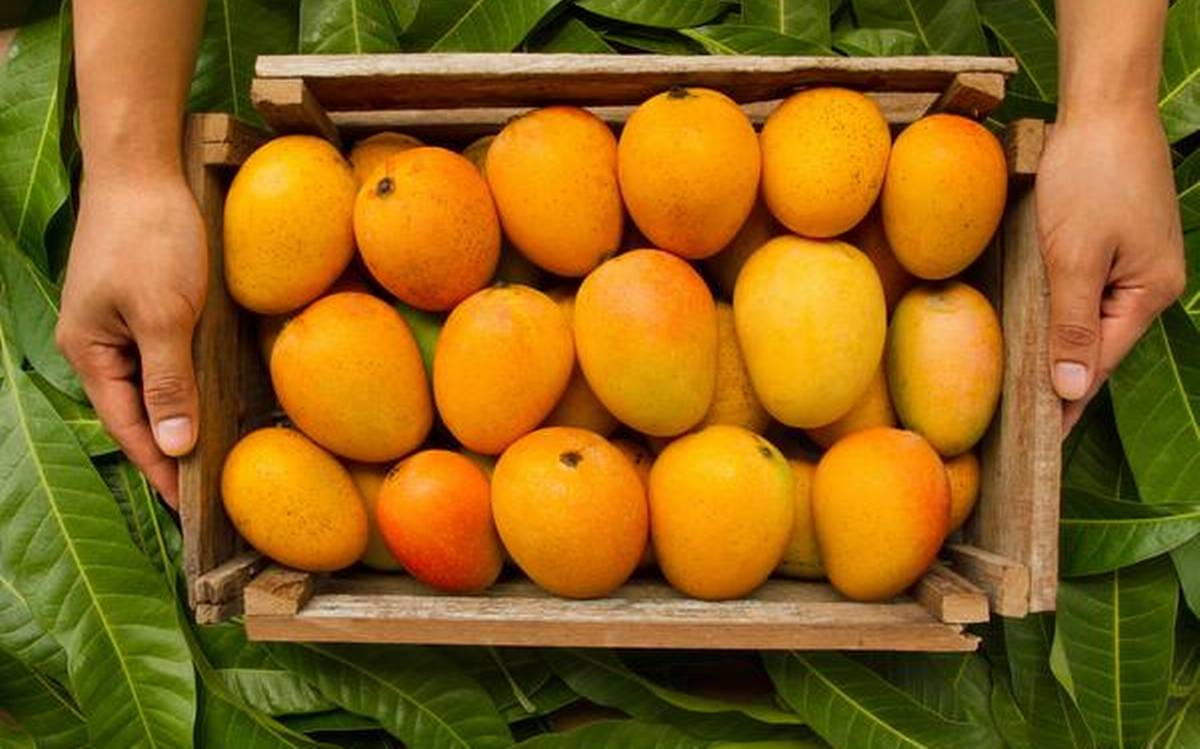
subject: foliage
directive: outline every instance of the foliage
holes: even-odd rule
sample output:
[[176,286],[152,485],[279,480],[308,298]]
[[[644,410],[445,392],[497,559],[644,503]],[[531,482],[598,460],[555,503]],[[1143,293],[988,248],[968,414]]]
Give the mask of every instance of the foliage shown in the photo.
[[[759,697],[736,703],[671,674],[707,663],[694,654],[272,645],[247,642],[237,622],[206,629],[189,623],[180,582],[180,536],[175,520],[106,435],[53,341],[63,260],[74,223],[73,182],[77,167],[69,10],[63,0],[35,0],[0,72],[0,745],[28,747],[236,746],[263,747],[389,746],[388,734],[417,747],[561,747],[805,749],[815,747],[1188,747],[1200,745],[1200,383],[1200,48],[1200,0],[1177,0],[1170,7],[1159,106],[1177,160],[1175,176],[1192,267],[1185,299],[1156,321],[1064,446],[1059,611],[981,626],[982,651],[971,655],[771,653],[752,666],[764,684]],[[249,91],[256,54],[435,51],[825,55],[1010,54],[1022,64],[996,120],[1025,115],[1052,116],[1058,76],[1053,0],[451,0],[210,0],[189,105],[192,110],[223,110],[255,122]],[[568,730],[569,717],[585,700],[615,719]]]

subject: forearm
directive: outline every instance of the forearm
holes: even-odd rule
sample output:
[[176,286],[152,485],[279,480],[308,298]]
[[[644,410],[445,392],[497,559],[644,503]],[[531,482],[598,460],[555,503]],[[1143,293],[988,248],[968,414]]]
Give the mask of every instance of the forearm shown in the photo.
[[182,117],[190,79],[193,74],[205,0],[75,0],[74,5],[75,48],[84,171],[91,180],[113,176],[148,177],[181,174]]
[[1059,121],[1075,116],[1087,117],[1103,110],[1153,110],[1156,105],[1161,63],[1163,35],[1167,5],[1166,0],[1057,0],[1057,18],[1059,30]]

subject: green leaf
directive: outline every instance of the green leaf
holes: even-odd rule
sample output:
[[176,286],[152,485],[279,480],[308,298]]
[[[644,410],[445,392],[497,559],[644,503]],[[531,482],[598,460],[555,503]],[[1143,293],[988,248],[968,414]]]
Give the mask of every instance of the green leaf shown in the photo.
[[988,51],[974,0],[906,0],[902,3],[891,0],[853,0],[852,5],[861,27],[898,29],[914,33],[919,38],[922,49],[941,54],[968,54],[987,55]]
[[1200,745],[1200,680],[1194,680],[1188,694],[1171,709],[1149,743],[1149,749],[1191,749]]
[[780,34],[809,40],[826,48],[831,47],[830,16],[829,0],[742,0],[741,7],[743,25],[769,28]]
[[22,248],[42,270],[49,266],[43,237],[48,224],[70,193],[70,179],[60,153],[60,136],[64,120],[64,104],[71,67],[71,15],[64,0],[36,0],[31,16],[37,19],[20,28],[9,49],[7,62],[0,61],[0,146],[0,218],[11,230]]
[[815,42],[781,34],[772,29],[730,24],[720,24],[689,29],[683,29],[680,33],[700,43],[710,54],[727,55],[832,55],[833,51]]
[[335,706],[298,675],[284,668],[273,659],[264,645],[247,641],[242,623],[227,622],[222,624],[197,628],[195,632],[197,640],[212,666],[228,688],[249,706],[271,715],[310,713],[332,710]]
[[993,721],[1006,746],[1015,749],[1031,749],[1029,738],[1029,726],[1023,714],[1017,705],[1007,680],[993,679],[990,702]]
[[764,653],[763,658],[781,699],[792,708],[823,738],[835,746],[874,749],[977,746],[982,736],[980,728],[966,723],[948,720],[918,702],[866,667],[843,655],[831,652],[800,652]]
[[1175,143],[1200,129],[1200,0],[1178,0],[1169,8],[1164,41],[1164,55],[1160,88],[1159,109],[1169,142]]
[[1185,234],[1184,239],[1188,278],[1184,293],[1180,301],[1182,307],[1196,328],[1200,330],[1200,228]]
[[1111,377],[1109,385],[1120,435],[1142,499],[1152,503],[1187,502],[1197,500],[1196,491],[1200,484],[1200,333],[1179,305],[1172,305],[1156,320]]
[[1196,537],[1171,551],[1171,558],[1176,570],[1187,607],[1197,616],[1200,616],[1200,537]]
[[153,566],[162,573],[169,586],[175,583],[182,551],[182,541],[178,528],[170,518],[145,477],[127,458],[101,468],[102,475],[113,494],[125,518],[131,536]]
[[521,648],[469,647],[445,648],[441,651],[457,664],[486,690],[499,711],[507,716],[510,710],[517,718],[528,717],[538,712],[537,705],[531,701],[531,696],[555,678],[549,666],[536,650]]
[[295,52],[297,48],[298,8],[296,0],[210,0],[207,5],[203,34],[189,96],[189,110],[194,111],[223,111],[254,124],[261,124],[261,119],[253,108],[249,93],[256,57],[261,54],[283,54]]
[[851,56],[900,56],[917,54],[920,48],[920,39],[912,32],[896,29],[864,29],[843,30],[834,36],[833,44],[834,48]]
[[1062,517],[1060,521],[1060,575],[1066,577],[1097,574],[1128,566],[1159,555],[1185,543],[1200,533],[1200,504],[1149,504],[1113,500],[1066,487],[1063,491]]
[[386,0],[300,0],[299,23],[299,52],[312,54],[355,53],[355,54],[393,52],[399,49],[391,11]]
[[670,55],[689,55],[706,53],[702,46],[683,36],[675,30],[643,28],[621,25],[614,25],[601,31],[603,37],[608,41],[637,51]]
[[86,743],[87,732],[83,716],[69,698],[53,680],[32,669],[22,662],[0,649],[0,708],[12,716],[33,739],[37,749],[77,749]]
[[89,720],[89,734],[94,747],[128,747],[142,745],[185,746],[190,741],[195,705],[195,690],[187,650],[176,621],[171,596],[162,579],[133,544],[109,491],[71,432],[14,359],[4,326],[0,326],[0,364],[5,379],[0,387],[0,570],[28,600],[37,621],[61,643],[67,653],[72,691]]
[[671,726],[646,723],[633,720],[616,720],[599,722],[561,733],[546,734],[532,738],[515,745],[514,749],[710,749],[710,742],[692,737]]
[[0,570],[0,651],[18,659],[31,668],[46,674],[55,680],[66,683],[67,679],[66,655],[61,647],[35,619],[29,604],[4,573]]
[[408,29],[414,20],[422,3],[418,0],[388,0],[391,10],[396,29],[401,32]]
[[511,723],[527,719],[536,719],[579,701],[583,699],[560,678],[554,677],[541,688],[527,696],[535,709],[531,712],[518,702],[514,700],[506,704],[498,704],[501,713],[505,720]]
[[724,0],[576,0],[576,5],[584,10],[609,19],[644,26],[672,29],[679,29],[698,26],[711,21],[723,12],[727,6]]
[[1005,53],[1017,59],[1020,67],[1020,76],[1030,86],[1037,97],[1045,101],[1055,101],[1057,94],[1058,77],[1057,62],[1057,33],[1055,25],[1055,12],[1052,0],[977,0],[978,10],[984,25],[994,33]]
[[1140,501],[1136,485],[1122,447],[1108,390],[1103,388],[1087,407],[1081,419],[1064,442],[1062,480],[1063,489],[1071,489],[1113,500]]
[[64,422],[72,431],[83,449],[92,457],[108,455],[118,451],[119,447],[109,435],[93,409],[68,396],[36,372],[30,372],[29,376]]
[[351,732],[380,729],[379,723],[371,718],[339,709],[329,711],[304,715],[279,716],[279,722],[295,731],[305,733],[326,732]]
[[34,739],[18,725],[11,723],[0,713],[0,749],[37,749]]
[[1028,725],[1030,746],[1036,749],[1092,749],[1095,744],[1090,732],[1072,699],[1054,677],[1048,667],[1054,633],[1054,620],[1051,614],[1031,614],[1022,619],[1002,618],[1004,642],[1015,700]]
[[512,740],[508,728],[485,691],[437,651],[419,647],[340,646],[311,644],[298,644],[286,647],[267,646],[276,661],[301,675],[328,699],[350,711],[375,718],[390,733],[408,744],[423,749],[508,747]]
[[419,3],[410,22],[398,39],[402,51],[420,52],[427,51],[436,42],[467,12],[477,0],[427,0]]
[[1085,720],[1101,745],[1143,747],[1164,711],[1173,659],[1175,617],[1178,603],[1178,585],[1168,560],[1161,557],[1105,575],[1059,581],[1057,627],[1074,685],[1076,699]]
[[615,53],[614,49],[605,41],[603,37],[574,15],[563,14],[560,18],[551,23],[530,41],[529,50],[534,52],[549,53]]
[[564,0],[475,0],[462,16],[432,45],[431,52],[509,52],[517,48],[535,27]]
[[1196,149],[1175,169],[1175,180],[1181,215],[1183,230],[1187,232],[1193,229],[1200,228],[1200,149]]
[[693,695],[660,686],[629,669],[611,651],[597,650],[552,649],[543,651],[544,656],[558,675],[576,692],[592,702],[620,710],[642,721],[672,725],[689,734],[711,739],[724,738],[754,739],[773,736],[772,726],[800,726],[804,722],[796,715],[768,704],[739,703]]
[[[987,663],[981,655],[961,653],[880,653],[867,656],[862,660],[874,671],[926,707],[947,719],[976,723],[987,727],[991,721],[991,682]],[[1002,746],[998,734],[990,737],[989,745]]]

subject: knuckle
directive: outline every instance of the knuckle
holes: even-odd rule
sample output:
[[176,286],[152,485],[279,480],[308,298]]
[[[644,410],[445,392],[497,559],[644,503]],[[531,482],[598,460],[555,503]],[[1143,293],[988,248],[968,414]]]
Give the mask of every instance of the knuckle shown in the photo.
[[191,395],[192,385],[189,379],[181,375],[168,373],[160,373],[152,375],[147,375],[143,384],[143,397],[149,407],[162,407],[178,405],[186,401]]
[[1056,323],[1053,327],[1054,340],[1061,346],[1072,348],[1087,348],[1095,345],[1098,340],[1098,332],[1092,327],[1076,323]]

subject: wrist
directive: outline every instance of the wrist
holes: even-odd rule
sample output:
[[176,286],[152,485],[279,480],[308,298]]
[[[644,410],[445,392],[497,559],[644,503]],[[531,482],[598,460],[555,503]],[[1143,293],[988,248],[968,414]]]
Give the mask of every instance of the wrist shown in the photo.
[[1157,126],[1159,116],[1156,94],[1108,92],[1110,93],[1091,96],[1082,95],[1068,96],[1064,95],[1057,107],[1056,125],[1060,127],[1071,126],[1075,124],[1119,122],[1134,125],[1142,123],[1153,123]]

